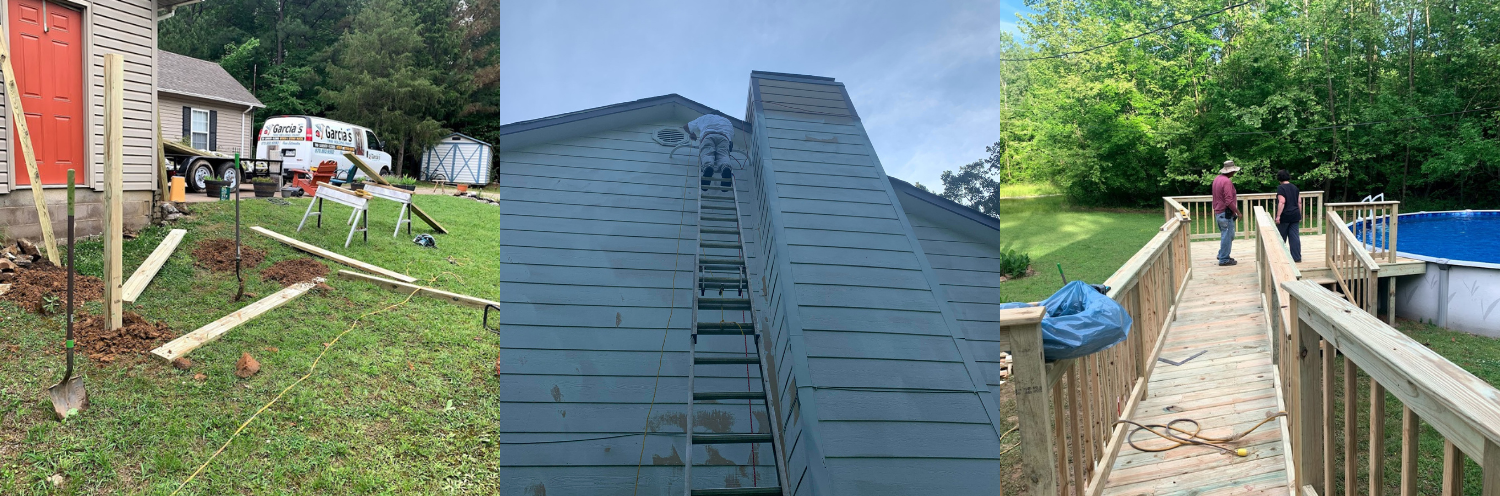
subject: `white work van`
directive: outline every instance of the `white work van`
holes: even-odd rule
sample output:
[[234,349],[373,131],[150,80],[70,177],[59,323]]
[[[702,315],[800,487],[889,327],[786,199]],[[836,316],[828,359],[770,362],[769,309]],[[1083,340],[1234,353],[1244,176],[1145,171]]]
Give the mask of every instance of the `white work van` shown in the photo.
[[[256,151],[256,157],[281,161],[281,169],[284,181],[290,182],[291,170],[296,169],[311,171],[326,160],[338,163],[339,177],[346,177],[353,164],[345,157],[344,153],[353,153],[372,169],[379,171],[381,175],[388,175],[391,170],[391,156],[383,151],[384,143],[370,130],[360,126],[313,116],[279,116],[267,119],[259,133]],[[357,170],[355,178],[363,178],[367,175]]]

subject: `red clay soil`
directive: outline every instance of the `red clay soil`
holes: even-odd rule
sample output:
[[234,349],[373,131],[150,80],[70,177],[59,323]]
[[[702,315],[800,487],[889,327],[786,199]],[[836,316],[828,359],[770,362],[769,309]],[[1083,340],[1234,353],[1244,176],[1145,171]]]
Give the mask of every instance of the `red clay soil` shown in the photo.
[[[0,300],[13,302],[22,307],[38,313],[46,313],[46,296],[55,298],[56,307],[51,312],[64,312],[66,303],[67,270],[53,265],[43,257],[35,261],[29,267],[17,269],[17,276],[10,291],[0,296]],[[87,301],[102,301],[103,284],[99,278],[75,273],[75,305],[80,306]]]
[[[233,272],[235,268],[235,242],[231,239],[219,238],[200,242],[192,253],[197,262],[198,266],[214,271],[225,272]],[[264,259],[264,251],[252,248],[241,243],[241,260],[242,268],[248,269],[259,265]]]
[[163,322],[151,323],[136,313],[127,311],[122,315],[123,324],[121,328],[111,331],[105,330],[104,317],[80,314],[75,322],[75,334],[77,350],[91,359],[100,362],[112,362],[121,355],[144,354],[175,337],[169,328]]
[[327,276],[328,268],[323,264],[310,258],[304,257],[303,258],[291,259],[278,262],[261,272],[262,280],[279,282],[284,286],[289,286],[302,282],[309,282],[317,278]]

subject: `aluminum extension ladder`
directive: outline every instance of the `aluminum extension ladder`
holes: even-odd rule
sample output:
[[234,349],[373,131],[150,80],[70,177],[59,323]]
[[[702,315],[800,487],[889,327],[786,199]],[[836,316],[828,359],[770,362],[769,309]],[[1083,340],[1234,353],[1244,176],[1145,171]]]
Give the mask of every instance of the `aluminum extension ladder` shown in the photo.
[[[701,186],[697,202],[698,248],[695,252],[695,280],[688,389],[691,396],[687,413],[684,482],[686,496],[725,495],[749,495],[782,496],[787,485],[783,448],[778,442],[779,430],[770,407],[766,365],[761,354],[760,333],[755,324],[738,209],[737,188],[733,187],[721,192],[723,182],[733,184],[734,178],[713,178],[709,186]],[[694,444],[732,444],[771,445],[776,467],[776,486],[694,489],[692,479]],[[695,407],[700,402],[715,404],[743,399],[751,406],[758,402],[766,408],[771,432],[752,433],[694,433]],[[758,366],[760,371],[760,391],[724,391],[702,392],[693,389],[699,365],[719,370],[731,365]],[[699,355],[696,348],[700,337],[738,337],[754,342],[742,355],[716,353]],[[750,316],[748,323],[732,322],[722,318],[715,322],[703,322],[701,310],[742,311]],[[720,253],[731,250],[734,255],[708,255],[708,249]],[[753,432],[756,423],[752,415],[750,423]],[[718,296],[708,297],[709,291],[716,291]],[[711,240],[705,240],[705,235],[716,236]]]

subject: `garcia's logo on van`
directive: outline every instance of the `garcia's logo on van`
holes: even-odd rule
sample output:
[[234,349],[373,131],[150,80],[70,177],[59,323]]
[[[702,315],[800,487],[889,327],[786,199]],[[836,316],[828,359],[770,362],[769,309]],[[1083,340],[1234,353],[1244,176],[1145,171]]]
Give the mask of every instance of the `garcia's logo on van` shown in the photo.
[[354,134],[352,131],[321,124],[316,124],[314,133],[316,137],[331,141],[347,143],[352,142],[354,138]]
[[299,124],[278,124],[274,123],[266,126],[263,130],[263,134],[267,130],[272,134],[280,135],[285,134],[300,135],[303,131],[303,126]]

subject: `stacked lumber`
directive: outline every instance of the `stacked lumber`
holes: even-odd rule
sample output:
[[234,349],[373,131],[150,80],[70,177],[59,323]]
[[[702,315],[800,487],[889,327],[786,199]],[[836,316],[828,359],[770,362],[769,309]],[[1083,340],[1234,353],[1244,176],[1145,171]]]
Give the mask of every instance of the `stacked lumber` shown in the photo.
[[1012,357],[1008,353],[1002,352],[1000,353],[999,368],[999,376],[1002,381],[1006,380],[1010,377],[1013,365]]

